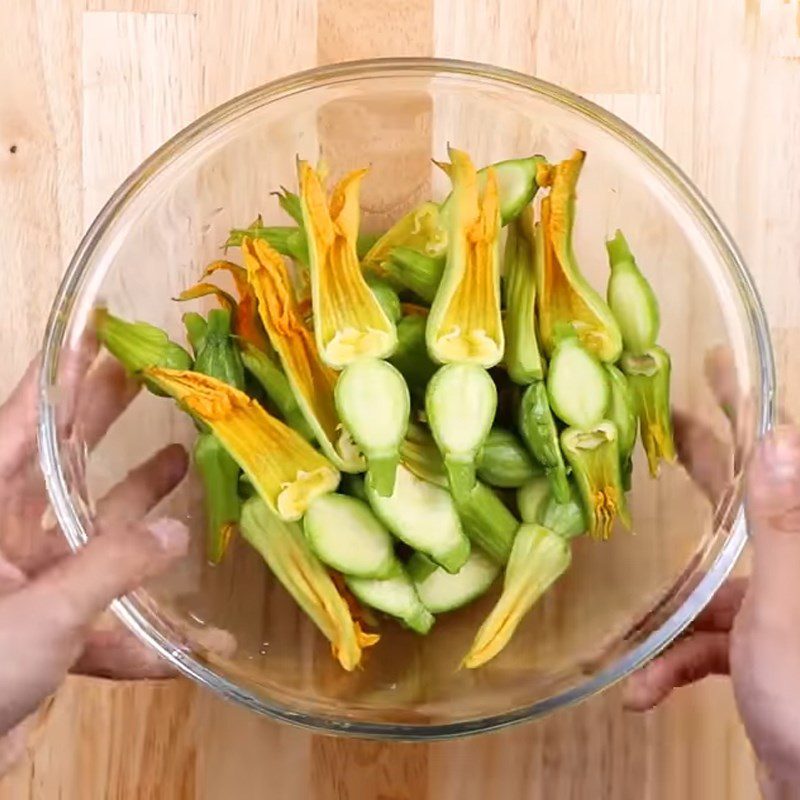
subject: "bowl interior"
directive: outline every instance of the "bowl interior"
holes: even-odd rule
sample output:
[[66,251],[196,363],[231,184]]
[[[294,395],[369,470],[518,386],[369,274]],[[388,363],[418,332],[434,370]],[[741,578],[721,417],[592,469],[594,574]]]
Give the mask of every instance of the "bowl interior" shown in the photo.
[[[382,620],[380,643],[352,675],[340,670],[324,641],[244,541],[235,540],[223,565],[210,568],[202,558],[203,520],[199,487],[193,474],[155,512],[184,518],[194,533],[192,555],[171,573],[124,601],[119,611],[190,673],[259,709],[311,724],[393,735],[465,732],[541,711],[601,687],[665,643],[699,606],[733,561],[744,538],[737,516],[742,488],[735,453],[746,452],[769,414],[770,355],[755,296],[723,236],[659,153],[602,112],[555,89],[504,73],[488,74],[451,65],[415,64],[334,70],[265,89],[212,114],[144,166],[91,231],[62,290],[48,338],[45,370],[44,459],[57,512],[75,545],[90,528],[95,499],[167,441],[193,442],[193,426],[171,402],[143,392],[89,455],[78,431],[68,440],[57,439],[52,423],[59,409],[58,364],[85,327],[93,306],[102,301],[120,316],[152,321],[183,341],[181,315],[189,307],[169,300],[198,279],[205,264],[219,256],[229,228],[245,226],[260,212],[268,224],[289,224],[269,192],[295,185],[295,157],[325,158],[334,177],[354,167],[371,167],[363,186],[363,229],[379,231],[425,198],[442,199],[448,186],[430,158],[445,158],[447,142],[468,150],[478,165],[539,152],[556,161],[580,147],[589,153],[579,187],[575,249],[589,281],[603,292],[608,272],[603,241],[621,227],[661,301],[662,343],[673,357],[673,402],[724,442],[720,469],[726,491],[712,500],[681,466],[667,467],[656,482],[649,478],[641,449],[637,450],[632,498],[634,534],[619,530],[610,542],[576,541],[572,568],[525,620],[507,650],[479,671],[459,670],[459,663],[496,593],[461,611],[441,616],[429,636],[420,637]],[[715,346],[726,347],[742,404],[735,432],[706,381],[706,354]]]

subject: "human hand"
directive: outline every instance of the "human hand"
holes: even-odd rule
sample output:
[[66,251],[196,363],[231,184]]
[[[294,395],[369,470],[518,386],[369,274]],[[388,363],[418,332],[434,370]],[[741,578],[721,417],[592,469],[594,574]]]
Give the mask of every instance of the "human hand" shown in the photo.
[[[779,797],[800,787],[800,694],[797,690],[797,677],[800,673],[800,558],[800,431],[785,426],[770,434],[758,448],[747,469],[747,513],[753,549],[752,578],[728,581],[681,639],[627,682],[625,700],[629,709],[646,710],[659,704],[674,688],[698,681],[711,674],[731,674],[737,704],[750,740],[765,772],[763,787],[768,796]],[[676,433],[683,462],[715,503],[729,476],[731,460],[726,448],[696,421],[679,416]],[[739,408],[734,399],[729,408]]]
[[[59,530],[42,524],[48,502],[36,459],[36,367],[35,363],[0,411],[0,658],[0,736],[22,720],[61,682],[67,670],[119,678],[162,677],[171,674],[167,665],[122,628],[92,630],[92,623],[112,599],[132,589],[186,551],[189,533],[181,523],[166,519],[144,524],[140,519],[183,478],[188,463],[184,449],[175,445],[166,447],[134,471],[98,502],[95,535],[87,546],[72,557]],[[75,431],[92,448],[135,396],[139,388],[113,359],[97,358],[97,342],[87,337],[65,366],[61,382],[68,411],[60,422],[66,435]]]

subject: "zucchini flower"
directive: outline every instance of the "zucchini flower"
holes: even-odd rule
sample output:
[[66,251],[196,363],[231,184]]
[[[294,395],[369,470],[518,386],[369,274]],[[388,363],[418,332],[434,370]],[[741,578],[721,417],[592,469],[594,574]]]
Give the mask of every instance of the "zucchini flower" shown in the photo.
[[519,429],[528,448],[535,460],[543,466],[552,486],[554,496],[561,502],[566,502],[570,496],[566,468],[559,443],[558,430],[549,405],[548,394],[544,382],[539,381],[531,384],[523,395],[519,412]]
[[502,593],[497,603],[479,630],[463,663],[465,667],[472,669],[483,665],[493,658],[507,645],[524,616],[537,601],[568,568],[571,561],[571,553],[568,543],[564,538],[540,525],[522,524],[517,533],[505,573]]
[[627,377],[639,422],[641,437],[647,456],[650,473],[654,477],[658,477],[661,459],[672,464],[676,458],[670,403],[670,383],[671,363],[669,355],[663,348],[656,346],[639,356],[624,354],[621,364],[623,371]]
[[193,372],[150,367],[144,373],[146,377],[175,400],[197,419],[205,424],[240,466],[261,497],[284,520],[298,520],[313,500],[320,495],[335,490],[339,481],[339,471],[296,432],[269,414],[246,394],[216,379]]
[[437,203],[427,202],[407,213],[374,243],[363,257],[362,266],[365,272],[370,272],[385,278],[396,277],[389,263],[393,258],[396,248],[400,247],[441,263],[447,247],[447,233],[440,224],[440,210]]
[[98,339],[113,356],[132,374],[138,374],[147,368],[156,366],[187,371],[191,366],[192,360],[189,354],[184,348],[170,340],[166,332],[148,323],[142,322],[129,322],[112,315],[104,308],[97,308],[94,315],[95,329]]
[[432,305],[426,331],[426,338],[430,356],[439,363],[466,362],[488,368],[497,364],[503,357],[504,341],[500,302],[500,269],[499,240],[501,228],[497,178],[493,171],[488,170],[484,192],[480,194],[474,165],[466,153],[450,148],[451,164],[440,165],[449,174],[453,187],[449,224],[447,260],[443,276]]
[[286,423],[295,430],[304,438],[310,441],[314,440],[315,436],[300,408],[287,378],[282,370],[266,352],[245,341],[241,343],[241,358],[246,369],[263,389],[267,397],[278,411]]
[[[194,367],[195,371],[222,381],[239,390],[244,390],[244,369],[238,349],[235,345],[231,333],[231,313],[226,309],[213,309],[208,314],[207,323],[201,339],[196,346]],[[190,340],[197,337],[190,335]]]
[[311,550],[299,525],[286,521],[275,515],[261,499],[253,498],[244,505],[241,523],[243,537],[259,552],[279,581],[329,641],[334,655],[345,670],[352,671],[360,664],[363,649],[377,643],[379,635],[364,633],[353,617],[346,601],[339,592],[331,576]]
[[520,488],[517,493],[517,504],[524,523],[539,524],[568,539],[582,535],[586,530],[581,498],[573,481],[569,481],[570,499],[565,503],[561,503],[554,497],[548,480],[543,475],[532,479]]
[[214,435],[207,433],[201,433],[196,440],[193,451],[194,462],[202,483],[207,530],[206,537],[206,557],[211,564],[220,564],[240,520],[241,504],[238,492],[240,467]]
[[617,428],[623,485],[626,490],[630,490],[632,470],[632,456],[637,434],[637,420],[633,394],[625,375],[616,367],[612,365],[605,365],[609,380],[610,394],[610,400],[607,412],[608,419],[614,423]]
[[411,291],[427,303],[431,303],[434,298],[443,274],[445,263],[444,257],[432,257],[411,248],[402,246],[392,248],[390,259],[384,265],[390,279],[401,286]]
[[282,187],[280,192],[276,193],[280,207],[297,223],[297,227],[291,226],[265,226],[261,214],[246,229],[232,229],[226,242],[224,248],[241,246],[244,237],[261,239],[265,241],[280,254],[291,258],[304,267],[308,267],[308,247],[304,229],[300,201],[298,195],[289,191]]
[[660,318],[658,304],[652,288],[639,269],[622,232],[618,230],[614,238],[606,243],[611,272],[607,289],[607,297],[609,305],[619,325],[625,351],[633,355],[641,355],[654,346],[657,342],[660,324]]
[[365,280],[360,267],[356,250],[359,220],[358,192],[365,170],[351,172],[335,187],[328,205],[318,173],[305,160],[298,163],[300,193],[305,227],[309,242],[309,260],[316,343],[323,361],[335,369],[340,369],[362,357],[383,358],[392,353],[398,342],[394,323],[386,314]]
[[[209,563],[216,564],[221,562],[238,523],[240,511],[239,486],[240,467],[213,434],[201,433],[196,440],[193,452],[194,462],[204,488],[204,500],[207,529],[206,540],[206,552]],[[199,314],[185,314],[184,320],[195,355],[194,371],[214,378],[240,390],[244,390],[244,370],[238,349],[235,345],[230,330],[231,312],[225,308],[210,310],[207,323]]]
[[555,348],[560,330],[571,325],[584,345],[603,362],[613,363],[618,359],[622,349],[622,340],[619,327],[607,304],[585,279],[576,261],[572,244],[575,210],[575,189],[585,156],[582,151],[577,151],[571,158],[551,168],[552,187],[549,195],[541,201],[541,228],[537,235],[543,235],[542,259],[537,261],[537,280],[540,341],[547,353],[551,354]]
[[321,360],[312,333],[302,321],[286,267],[281,256],[263,241],[246,238],[241,246],[250,284],[258,299],[259,312],[273,348],[277,354],[301,411],[326,455],[343,471],[358,472],[365,470],[365,462],[347,433],[343,431],[335,408],[334,393],[337,374]]
[[613,422],[605,420],[590,430],[568,428],[561,434],[561,443],[564,454],[572,469],[574,478],[582,501],[588,531],[593,538],[606,539],[610,537],[614,521],[618,516],[627,528],[631,523],[621,476],[620,460],[617,429]]
[[543,473],[543,467],[533,460],[525,447],[515,434],[503,428],[493,427],[486,439],[478,459],[478,476],[490,485],[500,488],[518,488],[533,477]]
[[[543,156],[537,155],[531,157],[501,161],[482,168],[477,173],[478,190],[483,192],[489,173],[493,172],[497,179],[499,191],[499,201],[502,225],[505,226],[516,219],[533,199],[539,187],[549,182],[550,167]],[[441,208],[441,215],[444,220],[452,210],[453,196],[452,192],[443,202]]]
[[514,382],[525,385],[544,377],[544,367],[537,340],[535,303],[536,299],[535,256],[532,209],[529,205],[516,220],[509,225],[504,256],[505,288],[505,329],[506,341],[505,364],[509,375]]
[[413,314],[403,317],[397,325],[398,347],[388,361],[399,370],[407,384],[412,395],[417,399],[424,398],[425,391],[430,380],[437,370],[437,365],[432,362],[427,351],[425,340],[426,319],[422,316]]
[[247,280],[247,272],[240,265],[224,260],[217,260],[208,265],[204,271],[203,279],[219,271],[228,271],[233,278],[239,299],[235,300],[231,295],[214,284],[203,281],[181,292],[177,299],[181,302],[211,295],[216,297],[221,307],[229,311],[232,317],[231,328],[236,337],[266,351],[269,346],[264,329],[258,315],[257,299]]

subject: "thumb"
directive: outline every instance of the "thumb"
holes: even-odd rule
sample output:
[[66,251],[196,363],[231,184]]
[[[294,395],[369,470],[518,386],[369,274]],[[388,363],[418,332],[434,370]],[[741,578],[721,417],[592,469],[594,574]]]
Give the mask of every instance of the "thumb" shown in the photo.
[[780,624],[781,619],[794,628],[800,613],[800,506],[800,431],[791,427],[780,427],[768,436],[759,447],[748,470],[747,491],[747,512],[754,554],[751,588],[752,601],[755,611],[764,611],[771,619],[771,624]]

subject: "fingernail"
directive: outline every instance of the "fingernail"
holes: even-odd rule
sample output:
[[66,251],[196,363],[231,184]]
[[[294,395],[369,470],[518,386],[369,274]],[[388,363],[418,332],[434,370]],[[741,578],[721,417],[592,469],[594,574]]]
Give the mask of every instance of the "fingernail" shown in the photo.
[[185,554],[188,548],[189,536],[188,528],[183,523],[171,518],[162,518],[148,524],[147,527],[152,536],[158,541],[165,554],[173,556],[179,556]]

